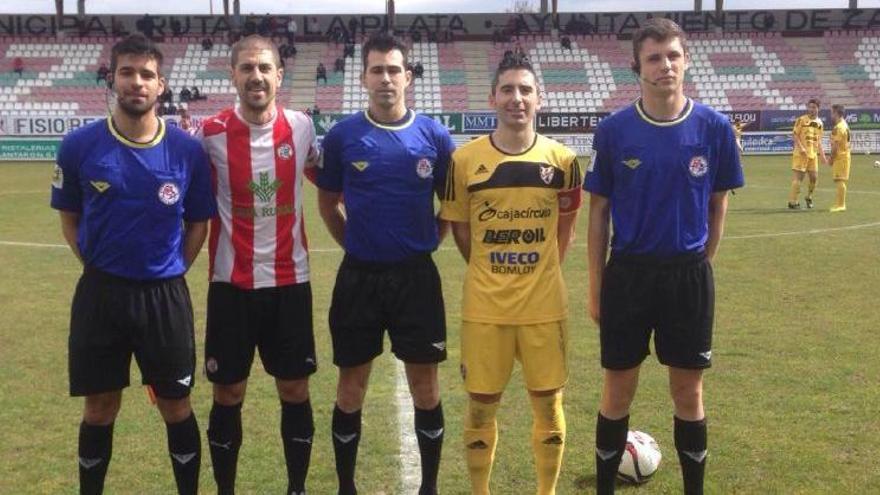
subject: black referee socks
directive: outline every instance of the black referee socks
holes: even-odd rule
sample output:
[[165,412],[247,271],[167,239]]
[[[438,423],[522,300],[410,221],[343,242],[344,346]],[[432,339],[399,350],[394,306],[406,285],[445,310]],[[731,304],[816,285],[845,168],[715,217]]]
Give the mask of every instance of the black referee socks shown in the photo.
[[608,495],[614,493],[615,482],[618,469],[626,444],[628,428],[629,415],[617,420],[610,420],[599,413],[597,418],[595,455],[597,476],[597,495]]
[[195,495],[198,490],[198,482],[201,459],[200,435],[194,412],[188,418],[178,423],[166,423],[168,447],[179,495]]
[[361,410],[350,413],[345,413],[336,405],[333,412],[332,423],[332,432],[337,474],[339,482],[339,488],[338,495],[357,495],[354,478],[358,448],[361,432]]
[[80,425],[78,451],[80,494],[85,495],[95,495],[103,492],[104,482],[112,453],[113,422],[108,425],[90,425],[83,422]]
[[207,433],[214,478],[218,488],[218,495],[233,495],[237,470],[237,461],[242,439],[241,403],[231,406],[227,406],[214,402],[210,414]]
[[313,441],[314,428],[311,402],[307,400],[301,403],[292,403],[281,401],[282,414],[281,419],[281,432],[288,475],[288,482],[287,495],[305,493],[305,483],[308,471]]
[[435,495],[437,491],[437,479],[444,435],[444,420],[442,404],[438,403],[434,409],[426,410],[415,407],[415,428],[420,452],[422,477],[419,495]]
[[702,495],[707,452],[707,427],[705,418],[697,421],[686,421],[674,416],[674,439],[682,471],[685,495]]

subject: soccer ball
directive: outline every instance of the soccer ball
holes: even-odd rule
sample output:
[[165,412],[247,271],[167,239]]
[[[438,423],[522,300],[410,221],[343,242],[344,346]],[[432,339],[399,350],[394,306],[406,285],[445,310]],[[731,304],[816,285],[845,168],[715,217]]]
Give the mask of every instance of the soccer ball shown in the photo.
[[638,431],[628,431],[626,446],[618,470],[618,478],[628,483],[639,484],[646,483],[659,467],[662,455],[656,441],[648,434]]
[[875,168],[880,168],[880,160],[875,160],[874,165]]

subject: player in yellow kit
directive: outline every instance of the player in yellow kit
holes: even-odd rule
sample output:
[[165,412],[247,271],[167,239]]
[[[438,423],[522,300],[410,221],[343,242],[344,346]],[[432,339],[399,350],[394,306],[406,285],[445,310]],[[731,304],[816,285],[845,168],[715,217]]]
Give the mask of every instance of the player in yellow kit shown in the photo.
[[836,104],[832,106],[832,121],[834,125],[831,136],[831,159],[832,173],[836,188],[836,202],[830,209],[831,212],[839,212],[846,211],[846,194],[851,162],[850,130],[845,119],[845,109],[843,105]]
[[751,123],[743,122],[740,118],[736,118],[731,124],[733,128],[737,146],[741,160],[744,150],[742,142],[742,137],[744,133],[744,129]]
[[565,442],[565,421],[562,406],[562,389],[567,379],[566,343],[567,295],[560,264],[571,241],[577,210],[581,201],[581,172],[575,154],[564,146],[535,132],[532,120],[541,103],[535,72],[524,56],[503,61],[497,70],[489,99],[499,118],[496,130],[459,148],[453,155],[442,200],[441,218],[451,221],[456,244],[468,264],[463,291],[461,340],[462,374],[470,399],[465,417],[464,434],[467,462],[474,494],[487,495],[497,439],[496,411],[516,360],[520,360],[533,411],[532,445],[537,469],[537,494],[554,495]]
[[792,162],[793,175],[788,203],[789,209],[800,209],[798,198],[805,174],[809,176],[809,182],[808,191],[805,197],[806,208],[813,208],[813,200],[812,196],[818,181],[818,157],[820,153],[824,164],[828,162],[822,143],[823,123],[818,115],[820,104],[819,99],[813,98],[808,101],[807,108],[807,113],[799,117],[795,122],[793,130],[794,144]]

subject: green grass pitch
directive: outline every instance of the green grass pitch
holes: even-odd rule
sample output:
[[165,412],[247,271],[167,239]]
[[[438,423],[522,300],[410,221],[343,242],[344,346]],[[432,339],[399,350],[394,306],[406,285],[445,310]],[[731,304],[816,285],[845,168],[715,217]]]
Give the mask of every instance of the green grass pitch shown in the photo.
[[[880,493],[880,386],[880,348],[876,337],[880,308],[874,299],[880,288],[880,170],[873,167],[874,157],[854,157],[847,213],[827,213],[834,196],[829,168],[822,166],[815,210],[788,211],[785,206],[790,176],[788,157],[748,156],[745,160],[746,187],[731,198],[725,237],[714,266],[717,286],[714,366],[706,375],[705,394],[711,444],[706,490],[710,494],[791,494]],[[23,494],[77,493],[76,438],[82,403],[67,396],[67,340],[70,297],[81,268],[63,244],[57,214],[48,207],[51,165],[46,163],[0,163],[0,426],[0,493]],[[570,293],[571,375],[565,401],[568,426],[567,445],[558,494],[592,493],[594,424],[600,385],[596,326],[586,318],[586,205],[578,221],[578,236],[564,268]],[[326,314],[340,252],[325,232],[316,211],[313,187],[307,186],[306,217],[310,239],[319,370],[311,382],[316,431],[308,490],[317,495],[336,493],[329,425],[337,376],[331,361]],[[107,493],[162,494],[174,492],[162,421],[138,385],[127,389],[115,430],[113,458],[107,480]],[[376,361],[366,405],[358,471],[361,494],[402,494],[395,402],[395,364],[387,354]],[[239,469],[238,492],[246,494],[282,493],[286,484],[278,427],[280,414],[274,386],[257,363],[243,411],[245,433]],[[444,280],[449,326],[449,360],[440,368],[447,427],[440,490],[450,495],[469,492],[461,439],[464,394],[458,374],[460,296],[464,265],[448,238],[435,257]],[[654,479],[642,487],[621,489],[623,493],[661,494],[680,493],[680,474],[672,440],[672,416],[665,372],[651,356],[643,368],[641,384],[632,412],[631,427],[654,435],[665,456]],[[500,439],[493,476],[494,494],[534,494],[534,473],[529,445],[530,413],[520,374],[516,371],[504,398],[499,418]],[[203,253],[188,276],[195,304],[199,365],[204,334],[207,253]],[[209,385],[200,371],[192,400],[204,435],[211,401]],[[207,449],[203,447],[202,492],[215,492]],[[131,382],[140,383],[136,367]]]

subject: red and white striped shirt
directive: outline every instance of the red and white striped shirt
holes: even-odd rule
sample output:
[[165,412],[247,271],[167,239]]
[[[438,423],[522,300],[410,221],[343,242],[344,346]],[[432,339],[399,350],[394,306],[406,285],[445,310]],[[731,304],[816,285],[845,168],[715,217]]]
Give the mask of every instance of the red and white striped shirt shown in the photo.
[[279,105],[273,119],[264,125],[253,125],[244,120],[238,108],[225,110],[203,121],[201,134],[204,147],[211,159],[213,184],[219,215],[212,220],[209,244],[211,281],[228,282],[238,287],[247,289],[282,286],[309,281],[307,241],[303,217],[302,186],[307,157],[315,139],[314,128],[310,117],[301,112],[282,109]]

